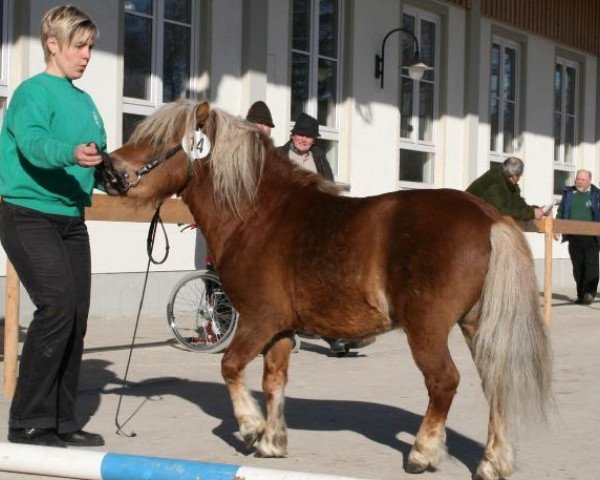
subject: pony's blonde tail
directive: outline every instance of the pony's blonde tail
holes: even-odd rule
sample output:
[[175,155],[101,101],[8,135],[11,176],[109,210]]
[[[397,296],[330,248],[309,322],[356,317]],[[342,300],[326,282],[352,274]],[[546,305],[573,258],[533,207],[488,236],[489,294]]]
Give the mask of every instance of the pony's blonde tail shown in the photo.
[[475,363],[481,377],[484,392],[492,409],[505,415],[513,427],[547,420],[547,408],[550,400],[551,362],[550,345],[540,309],[532,255],[524,236],[514,223],[501,220],[492,225],[490,234],[491,254],[482,294],[480,321],[474,344]]

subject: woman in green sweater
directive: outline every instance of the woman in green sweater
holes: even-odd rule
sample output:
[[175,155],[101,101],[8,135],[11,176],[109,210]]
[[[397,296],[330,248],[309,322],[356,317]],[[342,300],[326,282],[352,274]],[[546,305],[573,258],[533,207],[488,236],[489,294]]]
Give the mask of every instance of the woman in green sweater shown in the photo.
[[81,78],[89,62],[93,45],[98,32],[92,20],[84,13],[72,6],[58,6],[45,13],[41,25],[41,38],[46,64],[45,71],[26,80],[14,92],[5,117],[0,139],[0,241],[36,308],[23,345],[16,390],[10,409],[8,438],[11,442],[64,447],[68,445],[95,446],[105,444],[100,435],[83,431],[75,416],[79,374],[90,300],[91,270],[89,238],[83,216],[85,207],[90,205],[94,179],[94,167],[102,161],[99,150],[106,149],[106,136],[102,120],[91,97],[73,84],[73,80]]

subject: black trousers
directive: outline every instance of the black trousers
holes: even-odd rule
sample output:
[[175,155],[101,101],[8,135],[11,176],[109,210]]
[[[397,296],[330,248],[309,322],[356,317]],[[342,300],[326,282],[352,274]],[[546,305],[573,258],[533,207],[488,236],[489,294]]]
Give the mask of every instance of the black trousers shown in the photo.
[[4,202],[0,207],[0,241],[36,308],[23,345],[15,394],[10,409],[9,426],[17,428],[55,428],[62,434],[80,429],[75,413],[80,368],[90,300],[91,276],[90,250],[88,232],[83,218],[46,214]]
[[578,299],[582,299],[585,294],[590,293],[594,297],[597,293],[599,278],[599,256],[600,248],[597,239],[593,236],[573,235],[569,237],[569,254],[572,262],[573,270],[573,275],[576,282]]

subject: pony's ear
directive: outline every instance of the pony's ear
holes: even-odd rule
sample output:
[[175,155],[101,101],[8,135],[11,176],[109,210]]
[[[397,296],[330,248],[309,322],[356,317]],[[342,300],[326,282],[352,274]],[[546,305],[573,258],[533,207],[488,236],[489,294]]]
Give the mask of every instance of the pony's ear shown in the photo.
[[209,116],[209,112],[210,108],[208,103],[206,102],[202,102],[196,109],[196,129],[200,129],[204,124]]

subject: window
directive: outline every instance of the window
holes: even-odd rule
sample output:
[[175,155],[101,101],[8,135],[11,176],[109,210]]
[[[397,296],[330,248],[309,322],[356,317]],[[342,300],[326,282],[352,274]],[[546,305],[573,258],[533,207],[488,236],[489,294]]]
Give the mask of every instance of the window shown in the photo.
[[573,183],[573,175],[576,168],[576,154],[578,118],[578,65],[567,60],[558,58],[555,65],[554,78],[554,108],[553,123],[554,145],[554,193],[559,195],[565,185]]
[[[439,72],[436,71],[439,53],[439,17],[418,10],[406,9],[403,15],[403,28],[413,32],[419,41],[421,60],[431,67],[419,81],[410,78],[405,68],[401,68],[400,85],[400,148],[399,179],[401,183],[418,184],[433,184],[435,155],[435,119],[437,111],[437,84]],[[403,60],[400,64],[414,58],[415,46],[411,36],[401,33],[401,55]]]
[[123,93],[124,97],[123,140],[127,139],[138,122],[164,103],[173,101],[179,98],[190,98],[193,94],[194,73],[197,68],[194,61],[197,57],[196,46],[198,18],[198,2],[190,0],[126,0],[125,4],[124,51],[124,76]]
[[341,42],[342,34],[343,2],[339,0],[293,0],[291,67],[291,119],[293,123],[300,113],[304,112],[318,119],[320,126],[321,139],[317,142],[325,152],[336,177],[338,176],[338,166],[337,155],[340,129],[339,120],[341,81]]
[[520,59],[520,50],[518,44],[505,39],[495,37],[492,44],[491,55],[490,90],[490,162],[502,162],[508,157],[513,155],[517,152],[519,100],[517,88],[519,80],[518,75],[518,67]]

